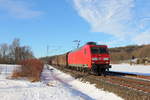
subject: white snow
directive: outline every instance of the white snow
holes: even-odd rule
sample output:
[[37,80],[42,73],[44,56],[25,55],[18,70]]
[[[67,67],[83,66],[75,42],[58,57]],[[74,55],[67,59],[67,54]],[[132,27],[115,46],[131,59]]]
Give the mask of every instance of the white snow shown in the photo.
[[145,75],[150,76],[150,65],[137,65],[123,64],[112,64],[112,69],[111,67],[110,71],[120,72],[131,73],[141,75]]
[[[5,74],[5,67],[1,69],[4,69],[0,72],[2,72],[2,74],[0,74],[0,100],[63,100],[61,99],[66,100],[122,100],[122,98],[118,97],[118,96],[112,93],[106,92],[100,89],[97,89],[95,86],[88,83],[83,83],[79,80],[77,80],[70,76],[56,69],[51,66],[49,66],[50,70],[47,69],[47,66],[45,66],[41,76],[41,82],[32,83],[28,81],[24,80],[15,80],[7,79],[5,76],[8,74]],[[16,65],[15,66],[8,65],[11,66],[11,71],[13,71],[15,69]],[[1,68],[4,65],[0,65]],[[9,66],[8,69],[10,68]]]
[[[54,67],[53,70],[54,68],[53,74],[55,78],[61,81],[68,86],[73,89],[77,90],[82,91],[82,93],[86,94],[91,97],[95,100],[123,100],[115,95],[115,94],[104,91],[100,89],[97,89],[94,84],[92,85],[87,82],[88,83],[84,83],[79,80],[74,79],[74,78],[67,74],[60,72],[62,71],[56,70]],[[48,66],[51,68],[52,68],[52,66]]]
[[20,70],[20,68],[22,66],[18,65],[10,65],[4,64],[0,64],[0,72],[1,76],[0,77],[2,77],[2,76],[6,78],[6,77],[10,77],[11,76],[13,71],[18,70]]

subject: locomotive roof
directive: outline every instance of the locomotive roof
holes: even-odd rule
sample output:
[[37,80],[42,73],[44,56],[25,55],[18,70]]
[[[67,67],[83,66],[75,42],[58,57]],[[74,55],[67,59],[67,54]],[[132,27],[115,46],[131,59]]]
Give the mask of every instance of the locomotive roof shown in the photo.
[[89,42],[84,45],[80,47],[73,50],[71,50],[71,52],[81,50],[79,49],[83,49],[81,48],[87,45],[92,46],[107,46],[105,45],[97,45],[96,42]]

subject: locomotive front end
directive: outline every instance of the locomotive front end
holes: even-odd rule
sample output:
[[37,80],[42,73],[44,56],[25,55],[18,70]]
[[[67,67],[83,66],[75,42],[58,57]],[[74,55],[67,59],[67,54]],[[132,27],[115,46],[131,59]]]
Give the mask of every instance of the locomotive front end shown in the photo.
[[111,69],[110,61],[110,57],[107,46],[105,45],[91,45],[90,49],[91,47],[91,55],[92,69],[98,73],[99,74],[105,73],[107,68],[108,71],[110,67]]

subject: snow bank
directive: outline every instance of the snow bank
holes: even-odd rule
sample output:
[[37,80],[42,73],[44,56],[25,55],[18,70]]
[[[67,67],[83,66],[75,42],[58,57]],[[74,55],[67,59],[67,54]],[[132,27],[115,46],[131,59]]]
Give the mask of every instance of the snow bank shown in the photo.
[[121,100],[123,99],[114,94],[109,92],[104,91],[101,89],[97,89],[93,83],[93,85],[88,83],[89,82],[84,83],[79,80],[74,79],[74,78],[69,75],[62,72],[56,69],[51,66],[48,66],[53,69],[55,70],[53,70],[53,74],[55,78],[55,79],[59,80],[65,84],[66,84],[67,87],[70,88],[77,90],[89,96],[90,97],[91,97],[95,100]]
[[9,80],[11,81],[7,80],[2,80],[5,81],[5,84],[1,84],[1,83],[0,81],[0,85],[4,85],[3,86],[3,87],[1,86],[0,89],[0,99],[3,100],[62,100],[60,99],[67,100],[80,100],[80,97],[76,97],[71,95],[71,93],[70,93],[64,88],[60,85],[60,86],[55,85],[55,87],[46,86],[46,85],[39,83],[31,83],[27,81],[19,81]]
[[0,64],[0,75],[1,79],[3,76],[4,78],[9,77],[12,75],[13,71],[18,70],[20,70],[20,67],[22,66],[18,65],[10,65],[4,64]]
[[132,66],[129,64],[112,64],[112,69],[111,67],[110,71],[123,72],[136,74],[141,75],[145,75],[150,76],[150,65],[132,65]]
[[44,67],[41,77],[41,82],[32,83],[28,81],[24,80],[14,80],[6,79],[6,77],[2,77],[6,75],[5,73],[6,71],[4,70],[6,67],[7,66],[7,69],[9,73],[12,73],[15,67],[19,65],[1,65],[0,65],[3,70],[2,70],[1,71],[2,74],[0,74],[0,100],[63,100],[61,99],[66,100],[122,100],[121,98],[112,93],[106,92],[100,89],[97,89],[95,86],[88,83],[83,83],[78,80],[75,79],[69,75],[63,73],[56,69],[51,66],[49,66],[50,68],[50,70],[47,69],[47,66]]
[[[0,74],[0,94],[0,100],[62,100],[60,99],[67,100],[86,100],[81,97],[72,93],[68,88],[64,87],[62,83],[56,80],[51,76],[51,72],[49,70],[45,69],[44,69],[41,78],[42,76],[42,81],[40,82],[32,83],[28,81],[24,80],[9,80],[4,77],[1,77],[1,76],[5,76],[7,74]],[[47,83],[51,83],[52,84],[51,86],[47,86]],[[14,66],[10,66],[12,67],[8,67],[6,68],[11,68],[16,66]],[[11,72],[13,72],[13,70],[8,70]],[[6,70],[1,70],[4,71]],[[3,71],[2,73],[4,73]]]

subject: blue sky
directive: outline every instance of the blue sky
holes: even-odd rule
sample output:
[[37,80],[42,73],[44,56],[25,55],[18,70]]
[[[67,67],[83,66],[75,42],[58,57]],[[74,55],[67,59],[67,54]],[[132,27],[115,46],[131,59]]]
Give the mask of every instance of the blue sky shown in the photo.
[[149,14],[150,6],[150,1],[148,0],[88,0],[31,0],[0,0],[0,43],[11,43],[14,38],[20,38],[22,45],[30,45],[36,57],[46,56],[46,48],[49,44],[49,51],[48,55],[59,54],[75,48],[76,44],[71,41],[76,40],[81,40],[81,45],[88,41],[95,41],[101,44],[106,44],[110,47],[122,46],[136,44],[146,44],[150,43],[149,38],[150,40],[150,12]]

